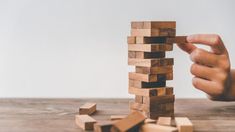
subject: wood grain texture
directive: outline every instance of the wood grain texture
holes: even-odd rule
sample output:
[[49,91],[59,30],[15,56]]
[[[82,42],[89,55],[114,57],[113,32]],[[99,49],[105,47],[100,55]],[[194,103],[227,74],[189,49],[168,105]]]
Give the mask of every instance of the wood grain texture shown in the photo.
[[96,122],[97,121],[88,115],[76,115],[75,117],[75,121],[78,126],[84,130],[93,130],[93,126]]
[[175,33],[175,29],[169,28],[160,28],[158,29],[131,29],[131,36],[156,36],[154,37],[159,36],[175,36],[176,32]]
[[164,66],[158,67],[160,66],[154,67],[146,67],[136,66],[135,71],[137,72],[135,73],[150,74],[161,74],[172,73],[173,71],[173,67],[171,66]]
[[129,79],[138,80],[138,81],[151,82],[163,81],[168,80],[172,80],[173,78],[173,73],[161,74],[145,74],[133,72],[129,72]]
[[138,111],[130,113],[127,117],[122,119],[118,121],[113,124],[114,132],[126,132],[131,131],[129,132],[134,132],[139,129],[139,126],[142,125],[140,124],[144,122],[145,118],[145,116],[140,112],[136,112]]
[[79,108],[79,113],[80,115],[85,114],[89,115],[93,114],[96,110],[96,103],[86,103],[80,107]]
[[128,44],[128,51],[136,51],[151,52],[157,52],[172,51],[173,49],[173,45],[169,44]]
[[193,132],[193,125],[190,120],[186,117],[176,117],[175,120],[175,122],[179,132]]
[[[149,59],[142,59],[128,58],[128,65],[131,65],[143,67],[151,67],[170,66],[174,65],[174,59],[172,58],[165,58]],[[153,72],[152,74],[154,74]]]
[[176,127],[164,126],[153,124],[144,124],[141,128],[141,130],[139,131],[144,132],[177,132],[177,128]]
[[166,28],[176,28],[176,22],[174,21],[134,21],[132,22],[131,23],[131,28],[134,29],[151,29]]
[[[91,116],[98,121],[105,120],[110,120],[110,115],[118,115],[122,114],[127,115],[129,112],[128,104],[131,99],[96,99],[98,98],[90,99],[36,99],[26,98],[28,99],[20,98],[2,98],[0,101],[0,130],[3,132],[43,132],[64,132],[83,132],[83,130],[75,125],[74,116],[77,114],[76,111],[78,107],[87,102],[96,102],[98,107],[96,114]],[[190,119],[194,126],[194,132],[223,132],[228,131],[232,132],[235,131],[235,102],[222,102],[212,101],[205,99],[176,99],[175,104],[175,116],[182,117],[186,116]]]
[[149,97],[154,96],[171,95],[173,95],[173,88],[171,87],[166,87],[150,88],[145,88],[147,89],[141,88],[129,87],[128,90],[129,93],[132,94],[133,94],[141,96],[145,96]]

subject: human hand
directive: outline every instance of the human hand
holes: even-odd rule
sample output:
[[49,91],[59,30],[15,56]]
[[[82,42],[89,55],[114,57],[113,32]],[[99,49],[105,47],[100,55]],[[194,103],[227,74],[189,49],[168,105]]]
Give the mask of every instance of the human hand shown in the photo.
[[[195,35],[191,35],[187,37],[188,44],[177,44],[180,48],[190,54],[190,57],[193,62],[192,66],[191,67],[191,73],[195,76],[192,80],[192,85],[193,83],[194,87],[208,94],[210,99],[215,100],[229,100],[231,89],[231,84],[230,63],[229,56],[220,36],[213,34],[197,34]],[[196,44],[201,44],[205,45],[210,46],[211,50],[209,51],[196,47]]]

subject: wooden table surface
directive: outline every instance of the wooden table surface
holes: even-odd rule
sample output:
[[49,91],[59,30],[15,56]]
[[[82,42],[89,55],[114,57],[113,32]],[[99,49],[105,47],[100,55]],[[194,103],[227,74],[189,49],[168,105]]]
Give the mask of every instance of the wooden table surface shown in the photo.
[[[0,132],[66,132],[77,132],[82,131],[75,125],[74,118],[75,115],[78,111],[78,107],[82,104],[86,102],[97,102],[98,111],[92,116],[98,120],[105,120],[109,119],[110,115],[121,114],[128,114],[128,103],[130,99],[19,99],[15,98],[15,99],[9,98],[11,99],[0,99]],[[214,132],[219,131],[224,132],[228,131],[235,132],[235,102],[215,102],[205,99],[176,99],[175,106],[175,116],[188,116],[193,123],[195,131],[206,132],[212,131]]]

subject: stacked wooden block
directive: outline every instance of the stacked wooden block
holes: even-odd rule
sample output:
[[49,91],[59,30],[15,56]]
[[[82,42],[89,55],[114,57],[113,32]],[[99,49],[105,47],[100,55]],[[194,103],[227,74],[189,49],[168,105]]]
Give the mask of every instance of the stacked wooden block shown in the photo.
[[173,58],[166,58],[166,51],[173,51],[173,44],[176,32],[176,22],[172,21],[137,21],[131,23],[131,36],[128,36],[128,64],[135,66],[135,72],[129,72],[129,93],[135,95],[135,100],[130,102],[130,107],[131,111],[140,111],[150,118],[155,119],[161,116],[174,116],[174,102],[175,98],[173,92],[173,87],[166,87],[166,80],[173,80],[173,66],[174,62]]

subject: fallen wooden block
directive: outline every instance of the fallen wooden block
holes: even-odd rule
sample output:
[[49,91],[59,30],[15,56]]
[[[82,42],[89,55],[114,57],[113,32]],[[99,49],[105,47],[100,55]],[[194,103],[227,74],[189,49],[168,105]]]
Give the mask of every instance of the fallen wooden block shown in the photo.
[[130,114],[125,118],[118,121],[113,124],[113,126],[112,131],[116,132],[117,131],[126,132],[126,131],[130,132],[128,131],[134,131],[132,132],[138,131],[140,125],[144,122],[145,118],[145,116],[141,113],[137,111],[135,112],[134,112]]
[[111,130],[111,128],[114,122],[112,121],[100,121],[94,124],[94,132],[110,132]]
[[173,80],[173,73],[161,74],[146,74],[133,72],[129,72],[129,79],[141,81],[148,82],[154,82],[168,80]]
[[155,67],[146,67],[136,66],[135,71],[136,73],[149,74],[160,74],[173,73],[173,67],[171,66],[161,66],[157,67],[159,66]]
[[174,21],[134,21],[132,22],[131,23],[131,28],[134,29],[152,29],[167,28],[176,28],[176,22]]
[[174,43],[183,44],[187,43],[187,36],[178,36],[174,37],[169,37],[166,39],[166,43],[170,43],[170,44]]
[[120,120],[126,117],[128,115],[111,115],[110,118],[112,120]]
[[161,87],[165,87],[166,85],[166,81],[164,80],[165,81],[151,82],[146,82],[135,80],[129,79],[129,86],[139,88],[152,88]]
[[150,52],[136,51],[128,51],[128,58],[132,58],[147,59],[162,58],[166,57],[165,56],[165,52]]
[[149,97],[156,96],[169,95],[173,95],[173,88],[171,87],[162,87],[154,88],[144,89],[132,87],[129,87],[128,92],[131,94],[133,94],[141,96],[145,96]]
[[158,123],[158,125],[162,125],[171,126],[171,117],[158,117],[157,125]]
[[175,127],[168,126],[164,126],[153,124],[145,124],[141,126],[140,131],[141,132],[177,132],[177,128]]
[[173,45],[171,44],[128,44],[128,51],[136,51],[151,52],[157,52],[172,51],[173,49]]
[[96,124],[96,120],[91,117],[88,115],[76,115],[75,117],[75,121],[78,126],[84,130],[93,130],[93,126],[95,122]]
[[96,103],[86,103],[79,108],[79,113],[80,115],[85,114],[89,115],[93,114],[96,110]]
[[162,96],[157,96],[147,97],[143,97],[143,104],[145,104],[150,105],[155,104],[170,103],[175,101],[175,95],[166,95]]
[[175,63],[174,62],[173,58],[165,58],[149,59],[143,59],[129,58],[128,61],[128,65],[140,66],[145,67],[150,67],[165,66],[171,66]]
[[175,29],[169,28],[161,28],[157,29],[131,29],[131,36],[175,36],[176,32],[175,33]]
[[145,119],[144,123],[156,123],[156,120],[148,118],[146,119]]
[[175,122],[177,127],[179,131],[180,132],[193,132],[193,125],[190,120],[186,117],[175,117]]

